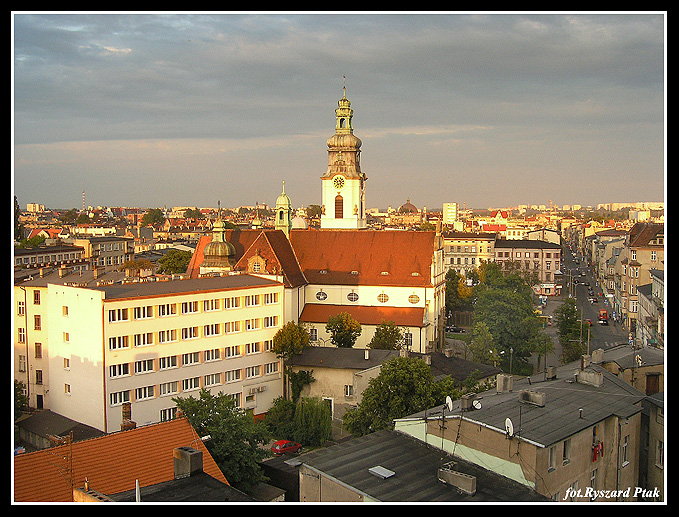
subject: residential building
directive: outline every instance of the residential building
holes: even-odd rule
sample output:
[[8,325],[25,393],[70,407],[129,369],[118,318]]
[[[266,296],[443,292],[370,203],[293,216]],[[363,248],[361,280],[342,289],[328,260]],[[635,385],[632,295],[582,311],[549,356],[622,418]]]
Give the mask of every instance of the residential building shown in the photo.
[[480,266],[482,262],[491,262],[495,257],[494,246],[496,238],[496,233],[477,233],[458,231],[448,231],[443,234],[444,244],[444,266],[446,270],[453,269],[462,276],[466,276],[468,272],[475,270]]
[[664,336],[665,332],[664,317],[664,270],[650,269],[651,283],[639,286],[637,290],[639,305],[637,333],[637,342],[643,347],[650,346],[664,349]]
[[[302,454],[294,459],[298,469],[300,502],[327,502],[466,503],[549,502],[548,498],[527,487],[488,468],[442,452],[432,436],[430,443],[425,443],[403,432],[387,430],[381,430],[366,435]],[[439,414],[437,421],[443,423]]]
[[666,432],[664,426],[664,393],[658,393],[643,400],[642,425],[642,439],[640,455],[640,465],[639,486],[646,491],[641,499],[651,501],[665,501],[665,454]]
[[452,228],[459,219],[459,203],[453,202],[449,203],[443,203],[443,211],[442,216],[443,224]]
[[497,239],[494,246],[495,255],[494,259],[504,271],[516,271],[526,276],[533,286],[536,294],[547,295],[558,295],[561,287],[557,273],[560,269],[561,259],[561,245],[538,240],[519,240]]
[[89,269],[89,262],[85,256],[85,249],[81,246],[58,244],[44,246],[20,248],[14,248],[14,266],[15,276],[24,276],[38,273],[41,268],[64,268],[70,272],[72,272]]
[[[547,374],[518,379],[505,374],[498,375],[496,388],[463,398],[455,402],[395,421],[395,430],[408,434],[461,459],[479,465],[518,482],[555,501],[587,501],[638,500],[641,496],[638,490],[641,413],[644,394],[618,378],[599,365],[584,361],[549,369]],[[597,496],[608,490],[608,496]]]
[[[31,296],[40,295],[40,312],[47,326],[26,343],[42,339],[42,358],[34,359],[30,347],[22,346],[20,338],[15,343],[15,356],[27,354],[23,375],[32,379],[40,365],[43,376],[40,384],[29,382],[31,401],[40,399],[42,406],[62,415],[105,432],[120,428],[122,403],[131,402],[138,422],[157,422],[173,418],[177,410],[172,397],[196,395],[200,387],[234,396],[238,405],[258,416],[267,411],[276,397],[282,395],[282,375],[280,361],[270,349],[274,335],[283,323],[283,285],[273,280],[239,274],[198,279],[117,283],[106,275],[89,284],[81,282],[79,277],[38,278],[15,287],[15,304],[27,307]],[[28,357],[36,368],[29,367]]]
[[106,271],[117,269],[126,262],[134,259],[134,239],[130,237],[114,236],[91,237],[83,236],[76,236],[63,241],[84,248],[85,252],[84,258],[89,261],[89,269],[102,269]]

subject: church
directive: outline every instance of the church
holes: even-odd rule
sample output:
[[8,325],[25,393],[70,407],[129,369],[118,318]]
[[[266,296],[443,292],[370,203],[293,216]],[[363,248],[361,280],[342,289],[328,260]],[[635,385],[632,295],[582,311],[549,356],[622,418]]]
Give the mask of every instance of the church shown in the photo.
[[333,346],[325,327],[329,317],[347,311],[361,324],[362,333],[355,344],[355,348],[367,348],[377,327],[383,322],[393,321],[404,332],[406,344],[411,352],[424,353],[441,351],[444,339],[445,275],[443,259],[443,240],[440,228],[436,231],[396,231],[367,229],[366,216],[366,175],[360,167],[361,140],[353,134],[353,112],[345,88],[335,111],[336,119],[335,132],[327,141],[328,165],[326,172],[320,176],[322,202],[321,229],[299,228],[292,222],[292,204],[284,188],[275,205],[275,228],[226,229],[220,217],[213,227],[213,233],[200,239],[187,271],[190,277],[243,272],[275,279],[284,284],[284,320],[299,322],[309,329],[312,343],[317,346]]

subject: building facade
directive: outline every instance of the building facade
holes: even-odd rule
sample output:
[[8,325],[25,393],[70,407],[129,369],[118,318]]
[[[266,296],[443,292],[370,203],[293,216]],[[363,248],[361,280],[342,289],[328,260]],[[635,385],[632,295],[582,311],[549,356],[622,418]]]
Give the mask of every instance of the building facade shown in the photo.
[[480,266],[482,262],[490,262],[495,258],[494,247],[496,237],[496,233],[476,233],[456,231],[450,231],[443,234],[444,240],[444,262],[446,271],[449,269],[453,269],[458,273],[464,276],[470,271],[474,270]]
[[495,260],[504,271],[515,271],[525,276],[534,287],[536,294],[547,295],[559,295],[561,288],[559,274],[561,263],[561,247],[557,244],[535,240],[520,240],[498,239],[495,243]]
[[[191,280],[115,283],[101,279],[97,284],[86,286],[72,282],[44,282],[39,288],[26,285],[15,287],[16,304],[30,302],[31,293],[40,292],[40,307],[48,323],[41,361],[33,360],[34,367],[24,374],[32,378],[39,365],[49,371],[49,379],[38,386],[31,385],[32,397],[42,396],[43,407],[105,432],[118,431],[122,422],[121,405],[130,401],[135,421],[139,424],[169,420],[177,412],[173,397],[196,396],[202,387],[215,393],[222,392],[234,398],[239,406],[257,415],[265,414],[275,398],[282,395],[282,375],[280,361],[271,350],[273,337],[283,322],[283,286],[278,282],[246,275],[234,275]],[[25,353],[32,357],[31,347],[24,346]],[[34,350],[36,338],[30,340]],[[16,355],[23,351],[20,343]]]

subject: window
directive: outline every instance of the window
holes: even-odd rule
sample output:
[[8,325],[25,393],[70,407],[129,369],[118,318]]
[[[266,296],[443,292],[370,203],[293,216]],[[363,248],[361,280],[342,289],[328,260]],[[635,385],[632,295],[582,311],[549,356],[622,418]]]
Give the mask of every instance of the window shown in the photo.
[[344,393],[345,397],[349,397],[353,396],[354,392],[354,388],[353,385],[345,385],[344,388]]
[[320,291],[316,293],[316,299],[319,301],[324,301],[327,299],[328,295],[324,291]]
[[159,358],[159,370],[174,368],[178,367],[177,359],[177,355],[173,356],[168,356]]
[[158,313],[159,317],[165,317],[169,316],[176,315],[177,312],[176,303],[171,303],[173,304],[167,304],[159,305],[158,308]]
[[122,363],[124,364],[109,365],[109,377],[114,378],[129,375],[129,363]]
[[220,309],[220,300],[218,299],[213,299],[209,300],[204,300],[203,303],[203,311],[206,312],[211,311],[215,311]]
[[196,364],[200,363],[200,356],[199,352],[193,352],[191,353],[186,353],[182,355],[182,365],[185,366]]
[[208,387],[209,386],[214,386],[220,384],[221,380],[221,376],[220,373],[215,373],[213,374],[209,374],[204,376],[204,386]]
[[207,363],[207,361],[212,361],[219,360],[220,358],[220,349],[213,349],[209,350],[205,350],[204,353],[204,359]]
[[261,343],[257,342],[253,343],[249,343],[245,345],[246,351],[246,355],[257,353],[261,351]]
[[137,334],[134,335],[134,346],[136,347],[149,345],[153,345],[153,333],[149,333]]
[[22,301],[18,301],[17,308],[17,315],[20,316],[24,316],[25,312],[25,303]]
[[34,330],[41,330],[41,316],[39,315],[34,315]]
[[355,302],[358,301],[359,297],[359,295],[353,291],[347,294],[347,300],[351,302]]
[[278,293],[266,293],[264,296],[264,301],[265,305],[277,303],[278,301]]
[[135,361],[135,374],[139,374],[143,373],[152,372],[153,370],[153,359],[148,359],[146,360],[141,360]]
[[204,325],[204,336],[206,337],[215,336],[220,334],[220,325],[219,323],[216,323],[212,324]]
[[309,333],[310,341],[314,342],[318,340],[318,329],[314,328],[309,329]]
[[161,422],[168,421],[174,419],[175,415],[176,415],[177,409],[175,406],[174,408],[170,408],[162,409],[160,412],[160,420]]
[[[597,486],[597,469],[595,469],[591,472],[590,479],[590,488],[591,486],[593,492],[596,490]],[[595,500],[595,496],[591,496],[590,500]]]
[[625,466],[629,463],[629,459],[628,455],[629,451],[629,435],[623,436],[623,440],[621,448],[621,467]]
[[408,348],[412,346],[412,340],[413,334],[409,332],[404,332],[404,345],[407,349]]
[[245,321],[245,327],[246,331],[255,330],[256,330],[260,328],[260,323],[259,319],[251,319]]
[[194,301],[190,302],[182,302],[182,314],[198,313],[198,303],[197,301]]
[[239,369],[233,369],[235,370],[226,371],[225,374],[225,383],[237,381],[241,379],[241,370]]
[[246,379],[247,379],[260,376],[260,365],[254,365],[256,366],[251,366],[246,368]]
[[40,292],[39,290],[35,290],[33,293],[33,304],[36,305],[40,305]]
[[225,350],[225,358],[240,356],[241,355],[240,346],[238,345],[233,345],[235,346],[226,347]]
[[194,378],[184,379],[182,381],[182,391],[188,391],[197,389],[200,387],[199,378],[200,377],[192,377]]
[[19,327],[21,328],[18,328],[18,342],[21,343],[26,343],[26,329],[23,328],[23,327]]
[[571,439],[569,438],[564,441],[563,448],[563,465],[567,465],[570,461],[571,451]]
[[335,199],[335,218],[343,218],[343,200],[342,196],[338,194]]
[[68,306],[62,306],[62,314],[64,317],[68,317],[69,313],[69,309]]
[[42,370],[35,370],[35,384],[38,385],[42,385],[43,383],[43,374]]
[[153,318],[153,306],[142,306],[140,307],[134,307],[133,312],[134,318],[135,320]]
[[152,398],[154,397],[155,388],[152,384],[151,386],[141,387],[135,389],[135,400],[142,400]]
[[279,371],[279,362],[271,362],[273,363],[269,363],[265,364],[265,374],[271,374],[275,373]]
[[122,308],[120,309],[115,309],[109,310],[109,322],[126,321],[128,320],[128,308]]
[[389,296],[386,294],[384,293],[382,293],[378,295],[377,298],[380,303],[385,303],[389,300]]
[[225,333],[230,333],[239,332],[240,330],[240,321],[232,321],[234,322],[229,322],[225,323]]
[[70,384],[64,384],[64,392],[66,395],[70,395],[71,393],[71,388]]
[[172,329],[168,330],[163,330],[159,331],[158,336],[158,343],[165,343],[172,342],[177,340],[177,334],[176,329]]
[[70,358],[64,358],[63,361],[63,368],[66,370],[70,370]]
[[195,339],[199,337],[198,334],[198,327],[184,327],[186,328],[182,328],[182,339],[184,340]]
[[240,307],[240,297],[231,297],[225,299],[225,308],[228,309],[236,308]]
[[272,316],[268,317],[264,317],[264,328],[269,328],[274,327],[278,325],[278,316]]
[[244,297],[245,301],[245,307],[254,306],[260,305],[260,296],[258,295],[249,295]]
[[127,348],[129,348],[129,336],[118,336],[109,338],[109,350],[117,350]]
[[174,381],[160,384],[159,386],[160,396],[174,394],[178,393],[178,381]]
[[130,393],[129,389],[124,391],[116,392],[110,394],[110,404],[114,406],[115,405],[119,405],[125,402],[130,402]]
[[553,446],[549,448],[548,455],[549,453],[548,460],[548,471],[552,471],[555,469],[556,459],[556,446]]
[[664,469],[664,441],[658,440],[656,444],[655,451],[655,465],[659,468]]

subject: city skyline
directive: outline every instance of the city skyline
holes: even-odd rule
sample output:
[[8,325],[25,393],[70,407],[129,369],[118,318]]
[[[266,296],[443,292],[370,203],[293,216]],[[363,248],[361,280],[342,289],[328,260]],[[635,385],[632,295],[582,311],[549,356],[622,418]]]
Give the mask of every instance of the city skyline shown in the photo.
[[440,208],[445,201],[476,208],[524,205],[593,205],[631,200],[665,201],[665,13],[631,14],[379,13],[165,14],[43,14],[13,12],[13,191],[22,206],[36,202],[52,208],[79,208],[84,190],[88,205],[153,207],[275,204],[283,183],[295,207],[321,203],[321,176],[327,169],[326,140],[334,133],[335,113],[346,75],[346,92],[354,110],[354,133],[363,141],[361,165],[367,176],[367,207],[399,206],[409,198],[417,207]]

